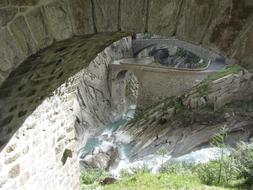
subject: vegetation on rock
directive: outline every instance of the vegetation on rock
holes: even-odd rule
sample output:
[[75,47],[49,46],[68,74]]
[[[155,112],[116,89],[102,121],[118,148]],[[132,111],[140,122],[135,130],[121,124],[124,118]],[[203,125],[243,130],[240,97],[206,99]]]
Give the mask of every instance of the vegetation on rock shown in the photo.
[[196,87],[196,90],[199,94],[199,96],[203,96],[208,94],[210,91],[210,84],[214,81],[229,75],[232,74],[237,74],[242,71],[243,71],[243,68],[238,65],[235,64],[227,66],[224,70],[223,70],[219,72],[214,73],[208,76],[209,77],[202,82]]
[[[100,188],[106,190],[139,190],[168,189],[174,190],[178,189],[201,190],[243,190],[248,189],[251,187],[253,180],[253,146],[242,143],[238,145],[237,149],[233,151],[231,155],[220,160],[217,160],[202,164],[196,164],[198,165],[183,163],[165,163],[158,174],[152,174],[146,166],[138,169],[134,169],[130,172],[122,170],[121,175],[121,179],[114,184],[103,186],[99,185],[99,182],[109,174],[103,171],[99,171],[96,169],[90,169],[83,173],[81,179],[82,189],[95,189]],[[222,164],[222,171],[220,168]]]

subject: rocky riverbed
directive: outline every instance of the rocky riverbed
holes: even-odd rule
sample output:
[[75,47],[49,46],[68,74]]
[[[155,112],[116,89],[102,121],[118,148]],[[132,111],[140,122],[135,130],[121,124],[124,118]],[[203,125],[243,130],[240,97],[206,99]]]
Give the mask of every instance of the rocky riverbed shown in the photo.
[[[211,98],[217,92],[217,80],[210,81],[210,86],[209,97],[203,98],[200,90],[198,90],[202,84],[186,94],[179,97],[174,97],[166,99],[152,106],[144,111],[135,113],[133,107],[118,121],[108,126],[89,138],[84,148],[80,151],[79,156],[81,165],[85,168],[87,167],[100,168],[110,171],[113,175],[117,176],[121,170],[134,167],[139,167],[144,165],[150,168],[153,172],[157,172],[162,164],[168,161],[177,162],[188,162],[192,163],[207,162],[210,160],[219,158],[221,153],[219,149],[211,145],[212,139],[224,126],[227,130],[227,134],[226,143],[228,147],[224,153],[229,154],[229,150],[234,147],[238,141],[252,142],[253,132],[253,107],[252,100],[239,100],[238,96],[234,101],[232,92],[229,104],[213,106],[218,103]],[[241,74],[231,75],[233,82],[238,81],[242,81],[238,88],[244,88],[246,79],[245,74]],[[224,80],[218,84],[223,86],[225,80],[226,88],[236,88],[237,83],[227,83],[230,79],[226,76]],[[226,96],[230,95],[227,92]]]

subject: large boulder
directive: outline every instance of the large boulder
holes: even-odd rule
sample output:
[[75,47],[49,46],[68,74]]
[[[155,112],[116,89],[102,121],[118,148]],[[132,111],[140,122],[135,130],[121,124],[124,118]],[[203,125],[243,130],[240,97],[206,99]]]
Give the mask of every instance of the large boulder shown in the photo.
[[107,170],[115,166],[119,161],[119,156],[120,158],[119,152],[117,147],[105,147],[105,152],[101,152],[97,151],[102,149],[97,148],[97,150],[93,151],[93,153],[92,155],[90,154],[84,157],[80,162],[80,164],[84,167],[98,168],[102,169]]
[[81,164],[85,164],[85,166],[93,168],[107,169],[109,167],[110,157],[110,156],[105,153],[99,153],[95,155],[89,155],[84,158],[81,163]]

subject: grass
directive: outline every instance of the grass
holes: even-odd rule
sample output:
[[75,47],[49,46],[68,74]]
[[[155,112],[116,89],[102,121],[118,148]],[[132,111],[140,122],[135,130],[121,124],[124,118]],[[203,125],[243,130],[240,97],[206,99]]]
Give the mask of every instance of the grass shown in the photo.
[[190,174],[186,175],[169,174],[165,173],[160,174],[144,173],[139,173],[124,179],[115,183],[116,184],[109,185],[104,187],[104,190],[156,190],[154,189],[161,190],[180,190],[178,189],[185,190],[218,190],[227,190],[230,188],[224,188],[207,186],[202,184],[198,177],[195,176]]
[[[205,177],[209,173],[214,173],[218,171],[217,167],[213,167],[213,163],[200,165],[192,165],[186,164],[180,163],[182,164],[165,164],[164,167],[159,174],[154,174],[144,167],[133,171],[132,173],[125,172],[121,173],[121,179],[113,184],[103,186],[99,185],[99,181],[110,175],[103,175],[106,173],[99,171],[99,172],[95,169],[89,169],[88,172],[82,174],[81,181],[81,190],[93,190],[97,189],[106,190],[161,190],[243,190],[247,189],[240,185],[241,181],[236,180],[227,187],[222,187],[207,185],[201,177],[203,172]],[[213,171],[206,172],[208,168]]]
[[81,184],[88,185],[94,184],[93,183],[101,180],[104,179],[104,178],[109,176],[109,174],[105,171],[101,169],[98,169],[88,168],[84,170],[83,169],[80,180]]
[[[121,171],[121,180],[117,181],[113,184],[104,186],[100,186],[99,182],[110,175],[105,171],[97,169],[88,169],[83,172],[81,178],[81,189],[84,190],[147,190],[223,190],[249,190],[253,183],[253,175],[252,171],[253,165],[253,149],[252,144],[248,144],[241,142],[231,154],[230,156],[223,157],[218,160],[214,160],[207,163],[200,164],[174,163],[164,163],[159,174],[155,174],[151,173],[149,168],[145,165],[142,167],[129,170]],[[214,146],[222,147],[217,140],[220,135],[217,134],[217,138],[214,138],[218,144]],[[222,143],[224,143],[224,138],[222,138]],[[225,134],[222,128],[221,132]]]
[[238,65],[235,64],[227,66],[224,70],[221,71],[210,75],[207,80],[209,81],[213,81],[228,75],[233,74],[237,74],[244,69],[241,69],[243,68]]

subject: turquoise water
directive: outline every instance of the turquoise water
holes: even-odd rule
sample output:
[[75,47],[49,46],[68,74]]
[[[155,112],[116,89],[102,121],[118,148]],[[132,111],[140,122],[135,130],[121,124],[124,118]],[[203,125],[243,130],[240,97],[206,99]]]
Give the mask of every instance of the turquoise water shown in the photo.
[[[103,142],[104,141],[109,141],[104,138],[110,138],[113,136],[114,132],[121,128],[122,127],[132,118],[133,118],[134,113],[134,109],[130,109],[127,113],[123,115],[122,119],[119,120],[105,127],[105,128],[100,135],[98,135],[95,137],[90,137],[87,141],[84,147],[79,151],[81,154],[80,158],[84,158],[87,154],[92,154],[92,153],[95,148],[100,146]],[[129,151],[130,153],[131,145],[129,144],[117,144],[116,142],[115,146],[117,146],[124,155],[128,155]]]
[[128,120],[124,118],[120,120],[115,122],[116,123],[113,123],[105,128],[105,130],[108,130],[112,132],[112,133],[119,129],[126,124]]
[[91,153],[94,149],[96,147],[102,144],[102,143],[98,138],[92,137],[93,138],[89,138],[87,141],[85,146],[80,150],[81,154],[80,158],[81,157],[82,158],[87,154]]
[[120,145],[119,146],[119,147],[121,151],[122,154],[128,157],[130,154],[131,148],[132,150],[132,145],[130,144],[122,144]]

